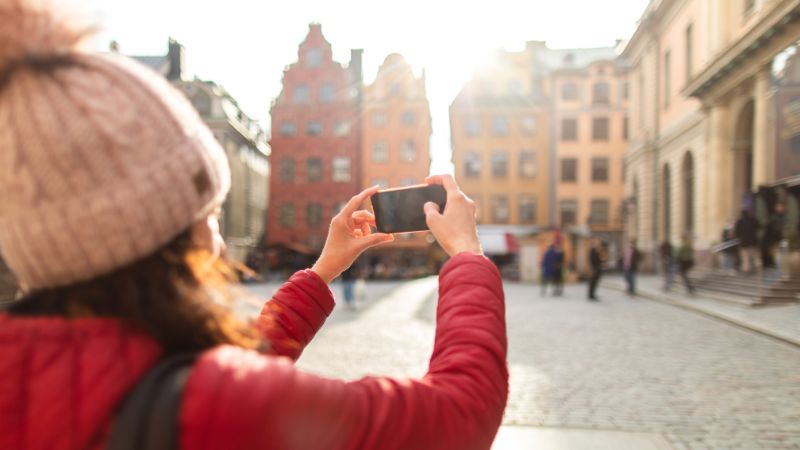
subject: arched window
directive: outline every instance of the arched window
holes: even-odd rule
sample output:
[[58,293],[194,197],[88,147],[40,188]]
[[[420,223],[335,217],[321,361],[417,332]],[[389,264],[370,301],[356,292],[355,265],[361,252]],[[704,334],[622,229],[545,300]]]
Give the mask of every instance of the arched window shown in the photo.
[[662,182],[662,222],[663,238],[666,242],[670,240],[671,232],[671,176],[669,164],[665,164],[663,169]]
[[694,167],[693,158],[691,152],[687,151],[683,159],[682,168],[683,199],[684,211],[684,233],[690,233],[694,231]]

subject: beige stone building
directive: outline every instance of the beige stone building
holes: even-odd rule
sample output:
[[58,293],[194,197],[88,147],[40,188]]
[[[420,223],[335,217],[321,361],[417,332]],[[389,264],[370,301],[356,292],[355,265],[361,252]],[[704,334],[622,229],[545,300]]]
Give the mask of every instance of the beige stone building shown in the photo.
[[655,262],[658,244],[667,240],[676,246],[684,235],[692,236],[701,264],[711,264],[708,249],[719,241],[723,227],[733,222],[742,208],[753,209],[754,191],[778,182],[773,87],[777,58],[800,39],[800,0],[654,0],[647,6],[637,29],[622,54],[630,62],[631,97],[629,118],[631,143],[625,159],[626,175],[626,233],[637,237],[645,253]]

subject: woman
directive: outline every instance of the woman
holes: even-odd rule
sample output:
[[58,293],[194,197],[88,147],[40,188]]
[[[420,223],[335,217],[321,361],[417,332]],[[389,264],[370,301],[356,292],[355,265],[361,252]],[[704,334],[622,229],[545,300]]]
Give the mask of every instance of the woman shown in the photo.
[[225,270],[218,257],[224,251],[216,216],[228,190],[230,174],[224,153],[188,103],[159,76],[118,55],[100,55],[80,51],[78,44],[87,33],[71,26],[52,11],[39,9],[22,0],[5,0],[0,3],[0,252],[25,290],[25,297],[0,314],[0,449],[104,449],[119,403],[137,382],[162,357],[183,352],[200,352],[185,385],[179,411],[179,447],[190,449],[488,449],[500,424],[507,396],[506,340],[502,286],[498,272],[481,253],[475,228],[474,205],[448,176],[430,176],[426,182],[444,184],[448,197],[444,212],[431,203],[424,205],[429,228],[451,258],[441,271],[436,338],[428,373],[418,380],[369,377],[351,383],[301,372],[292,365],[335,306],[329,285],[367,248],[392,240],[392,236],[370,232],[373,215],[360,207],[377,189],[369,188],[352,198],[332,222],[321,256],[312,268],[295,273],[264,307],[254,327],[238,321],[226,305]]

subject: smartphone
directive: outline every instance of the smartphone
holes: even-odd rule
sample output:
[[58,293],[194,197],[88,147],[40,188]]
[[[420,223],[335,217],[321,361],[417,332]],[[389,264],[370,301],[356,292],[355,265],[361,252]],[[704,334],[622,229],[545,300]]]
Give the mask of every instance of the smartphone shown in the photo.
[[376,221],[376,227],[379,232],[386,233],[402,233],[428,230],[424,210],[424,203],[429,202],[435,202],[443,212],[446,204],[446,192],[442,185],[435,184],[431,185],[423,184],[405,187],[388,189],[379,191],[371,197]]

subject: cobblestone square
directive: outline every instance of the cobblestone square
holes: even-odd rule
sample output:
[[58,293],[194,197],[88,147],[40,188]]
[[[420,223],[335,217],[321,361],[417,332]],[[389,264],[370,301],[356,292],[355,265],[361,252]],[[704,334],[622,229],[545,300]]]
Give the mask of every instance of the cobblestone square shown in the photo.
[[[779,449],[800,448],[800,350],[796,347],[687,311],[643,299],[627,297],[615,291],[601,289],[601,302],[586,302],[584,285],[568,285],[562,297],[541,297],[538,286],[505,283],[509,339],[510,395],[504,421],[506,425],[661,434],[675,449]],[[431,278],[405,283],[369,283],[368,300],[353,312],[340,306],[300,359],[298,366],[323,375],[355,379],[368,374],[387,374],[397,376],[421,376],[425,372],[433,341],[436,280]]]

